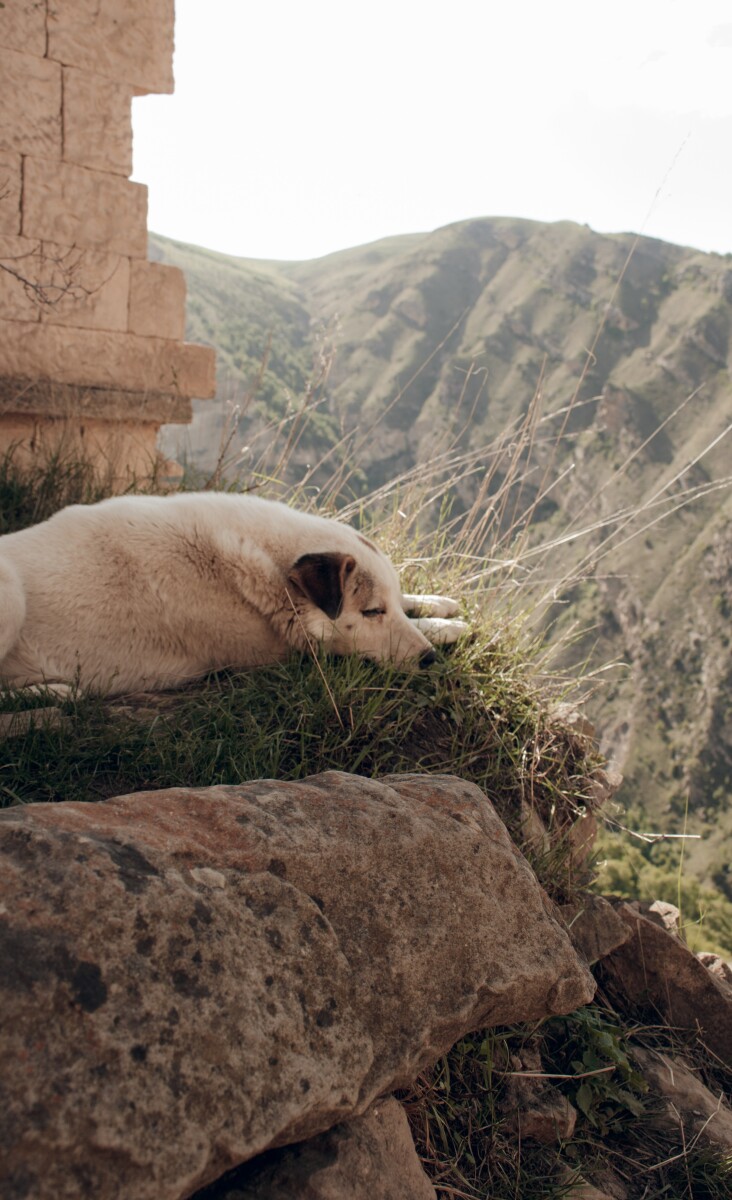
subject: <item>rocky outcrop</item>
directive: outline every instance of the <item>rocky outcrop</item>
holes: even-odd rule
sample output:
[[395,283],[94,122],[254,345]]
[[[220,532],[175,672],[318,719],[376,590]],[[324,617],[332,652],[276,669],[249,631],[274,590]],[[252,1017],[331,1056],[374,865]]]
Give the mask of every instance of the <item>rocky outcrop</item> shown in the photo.
[[651,1006],[668,1025],[698,1033],[711,1051],[728,1067],[732,1066],[732,985],[702,963],[674,931],[679,913],[674,906],[657,902],[617,902],[616,911],[630,933],[628,940],[603,959],[602,969],[605,980],[623,1000],[623,1005]]
[[270,1152],[247,1164],[227,1178],[197,1194],[194,1200],[295,1200],[399,1200],[435,1200],[435,1191],[419,1161],[403,1109],[393,1097],[378,1102],[362,1116],[340,1125],[304,1143]]
[[488,800],[476,787],[451,777],[397,776],[377,782],[333,772],[296,783],[263,781],[236,786],[140,793],[95,804],[37,805],[0,813],[2,977],[2,1195],[9,1198],[177,1200],[265,1150],[304,1139],[364,1113],[377,1097],[407,1082],[469,1030],[568,1012],[591,999],[595,984],[553,916],[543,893]]

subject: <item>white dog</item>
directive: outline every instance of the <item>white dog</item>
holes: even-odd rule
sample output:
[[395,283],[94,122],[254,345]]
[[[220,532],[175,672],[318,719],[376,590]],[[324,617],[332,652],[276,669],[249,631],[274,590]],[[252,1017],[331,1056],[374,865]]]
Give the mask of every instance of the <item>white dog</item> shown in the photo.
[[[466,627],[463,622],[445,620],[456,612],[457,604],[448,598],[403,596],[394,566],[367,538],[336,520],[298,512],[281,503],[246,495],[194,493],[160,497],[117,497],[93,505],[68,507],[38,526],[0,537],[0,679],[17,686],[49,684],[62,695],[70,681],[103,695],[175,687],[217,669],[255,666],[283,659],[291,650],[312,651],[320,644],[336,655],[355,653],[377,660],[432,662],[432,642],[453,642]],[[405,613],[416,609],[429,617],[410,621]]]

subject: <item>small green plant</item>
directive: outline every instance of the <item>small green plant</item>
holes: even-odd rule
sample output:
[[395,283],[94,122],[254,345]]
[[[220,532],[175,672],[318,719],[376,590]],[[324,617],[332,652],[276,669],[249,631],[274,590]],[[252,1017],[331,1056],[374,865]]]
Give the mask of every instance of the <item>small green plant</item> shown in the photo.
[[403,1098],[418,1151],[441,1200],[459,1196],[462,1200],[515,1200],[520,1196],[536,1200],[556,1200],[569,1194],[575,1172],[566,1168],[557,1146],[545,1146],[517,1139],[515,1131],[507,1126],[502,1104],[505,1091],[505,1072],[511,1053],[520,1048],[530,1031],[518,1029],[493,1029],[462,1040],[429,1071],[424,1073]]
[[554,1065],[548,1069],[568,1074],[559,1083],[572,1103],[598,1133],[603,1136],[620,1127],[629,1119],[641,1116],[645,1109],[641,1098],[647,1090],[647,1084],[632,1062],[628,1049],[627,1034],[610,1014],[596,1006],[586,1006],[565,1017],[552,1018],[545,1027],[545,1044],[546,1061]]

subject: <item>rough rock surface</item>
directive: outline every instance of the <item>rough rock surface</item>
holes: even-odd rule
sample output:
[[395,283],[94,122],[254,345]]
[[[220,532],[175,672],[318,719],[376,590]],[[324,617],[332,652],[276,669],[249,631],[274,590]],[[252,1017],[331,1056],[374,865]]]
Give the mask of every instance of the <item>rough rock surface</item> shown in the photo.
[[226,1179],[197,1194],[194,1200],[295,1200],[388,1200],[435,1200],[435,1191],[419,1161],[404,1111],[394,1097],[378,1102],[361,1117],[339,1125],[307,1142],[270,1152],[248,1163]]
[[[622,1180],[610,1170],[598,1171],[594,1178],[594,1183],[589,1182],[581,1177],[574,1177],[574,1181],[566,1193],[568,1200],[627,1200],[628,1191]],[[568,1183],[570,1183],[570,1178],[568,1174]]]
[[39,805],[0,813],[0,924],[2,1052],[0,1058],[0,1192],[6,1200],[165,1199],[188,1195],[257,1153],[308,1137],[362,1112],[380,1095],[407,1082],[470,1029],[568,1012],[592,998],[595,983],[550,912],[542,890],[490,804],[476,787],[451,777],[397,776],[377,782],[333,772],[296,783],[261,781],[238,786],[146,792],[94,804]]
[[682,1123],[688,1142],[692,1139],[723,1148],[728,1153],[732,1152],[732,1110],[722,1094],[714,1095],[682,1059],[637,1046],[632,1053],[653,1092],[665,1100],[665,1108],[655,1119],[663,1127],[677,1130]]
[[630,939],[602,960],[602,970],[607,981],[627,1000],[634,1004],[653,1006],[669,1025],[700,1032],[705,1044],[727,1065],[732,1067],[732,986],[707,968],[673,931],[678,912],[673,906],[657,902],[652,906],[645,902],[617,902],[616,911],[631,933]]
[[649,920],[670,934],[680,936],[680,911],[676,906],[666,901],[655,900],[651,902],[638,902],[638,910]]
[[587,893],[575,904],[561,906],[561,915],[567,926],[572,942],[588,963],[592,964],[602,959],[619,946],[625,943],[632,935],[631,931],[622,919],[617,915],[609,901],[604,897]]
[[714,953],[701,951],[696,956],[705,968],[722,981],[732,985],[732,963],[724,959],[719,955]]

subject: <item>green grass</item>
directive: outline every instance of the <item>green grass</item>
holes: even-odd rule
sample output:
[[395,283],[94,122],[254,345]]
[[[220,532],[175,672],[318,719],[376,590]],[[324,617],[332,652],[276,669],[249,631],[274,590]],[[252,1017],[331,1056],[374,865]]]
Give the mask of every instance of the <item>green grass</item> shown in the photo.
[[435,1186],[440,1200],[455,1196],[472,1200],[513,1200],[517,1197],[548,1200],[567,1194],[567,1181],[558,1149],[528,1142],[521,1145],[502,1108],[506,1087],[505,1065],[511,1053],[519,1050],[527,1035],[523,1032],[493,1030],[461,1041],[406,1093],[402,1094],[418,1152]]
[[13,447],[0,457],[0,535],[10,533],[45,520],[67,504],[92,503],[110,494],[104,480],[100,480],[93,466],[61,446],[34,463],[21,463],[18,447]]
[[[591,748],[547,714],[545,701],[516,645],[506,641],[481,649],[469,644],[452,653],[442,652],[429,670],[403,671],[351,658],[296,658],[260,670],[215,676],[184,691],[115,702],[79,696],[60,705],[66,719],[61,728],[46,727],[43,711],[29,734],[0,741],[0,802],[7,804],[101,799],[112,795],[152,788],[230,784],[257,778],[296,779],[331,768],[375,777],[404,770],[455,773],[480,785],[519,838],[521,804],[533,806],[557,833],[558,856],[563,842],[559,833],[586,804],[587,776],[594,762]],[[559,897],[571,894],[578,884],[566,860],[563,872],[555,860],[536,863],[548,888]],[[22,692],[0,692],[0,710],[28,708]],[[49,702],[40,695],[32,701],[37,706]]]
[[[684,867],[684,846],[678,842],[645,843],[609,830],[601,830],[596,847],[597,871],[595,890],[629,899],[662,900],[679,907],[684,939],[693,950],[714,952],[728,958],[732,952],[732,901],[721,890],[703,886]],[[638,825],[637,813],[632,824]]]

